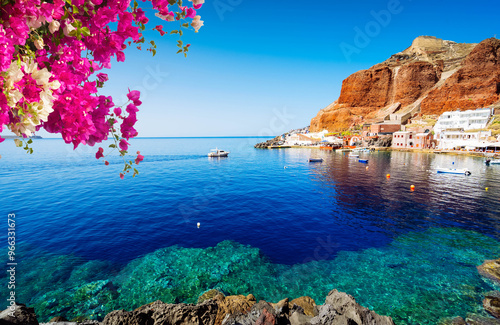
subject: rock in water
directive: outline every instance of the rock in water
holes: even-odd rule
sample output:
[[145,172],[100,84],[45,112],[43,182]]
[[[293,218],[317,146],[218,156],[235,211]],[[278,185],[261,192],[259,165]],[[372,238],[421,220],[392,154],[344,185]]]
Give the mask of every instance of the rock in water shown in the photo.
[[13,310],[8,308],[0,313],[0,325],[20,324],[21,325],[38,325],[39,323],[34,312],[34,308],[27,307],[23,304],[17,303],[13,306]]
[[500,293],[494,296],[487,295],[483,301],[483,306],[485,310],[493,316],[497,318],[500,318]]
[[496,259],[498,260],[487,260],[481,265],[477,267],[479,273],[483,276],[490,279],[495,281],[500,284],[500,259]]

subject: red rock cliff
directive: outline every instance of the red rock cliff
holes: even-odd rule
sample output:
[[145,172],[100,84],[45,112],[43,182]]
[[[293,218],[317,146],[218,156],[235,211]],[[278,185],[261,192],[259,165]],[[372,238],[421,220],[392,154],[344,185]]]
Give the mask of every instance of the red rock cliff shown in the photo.
[[478,44],[461,44],[425,36],[415,39],[411,47],[393,56],[388,60],[369,69],[356,72],[343,81],[340,96],[338,100],[319,112],[311,121],[310,131],[314,132],[326,129],[332,132],[345,130],[357,124],[382,121],[392,114],[440,114],[445,110],[480,108],[490,105],[500,100],[500,39],[488,39]]
[[431,91],[423,101],[421,107],[422,114],[440,114],[446,111],[459,109],[473,109],[485,107],[500,101],[500,40],[494,38],[490,38],[480,43],[467,57],[462,63],[462,67],[449,78],[446,81],[442,86]]

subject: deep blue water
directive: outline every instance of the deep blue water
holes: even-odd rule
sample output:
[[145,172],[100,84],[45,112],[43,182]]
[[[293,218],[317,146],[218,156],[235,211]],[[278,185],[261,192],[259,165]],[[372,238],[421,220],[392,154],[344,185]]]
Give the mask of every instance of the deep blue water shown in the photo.
[[[362,164],[344,154],[305,149],[255,150],[252,145],[266,139],[246,138],[166,138],[133,140],[130,152],[140,151],[146,157],[139,166],[140,176],[121,179],[117,176],[124,163],[115,155],[109,157],[110,167],[94,158],[95,148],[82,147],[74,151],[60,140],[34,140],[34,155],[28,155],[8,140],[0,145],[0,214],[15,213],[20,268],[26,268],[19,276],[21,299],[36,306],[44,316],[86,314],[96,319],[111,308],[132,308],[156,299],[194,302],[201,292],[216,287],[229,294],[253,293],[263,299],[280,299],[286,296],[309,295],[320,301],[333,288],[345,290],[367,306],[394,317],[401,323],[434,323],[438,318],[480,311],[481,294],[494,288],[494,284],[482,280],[475,269],[485,259],[498,258],[500,254],[500,166],[485,166],[481,158],[398,152],[364,153],[370,163]],[[472,176],[436,174],[435,167],[451,167],[471,169]],[[413,301],[431,297],[438,308],[431,311],[419,311]],[[215,159],[205,156],[215,146],[231,152],[228,158]],[[436,292],[444,286],[459,292],[457,302]],[[436,298],[445,305],[456,304],[455,309],[440,311]],[[307,163],[310,156],[325,158],[322,164]],[[119,289],[109,290],[108,281]],[[90,297],[97,300],[88,305]],[[6,230],[1,235],[5,243]],[[217,265],[217,271],[208,269]]]

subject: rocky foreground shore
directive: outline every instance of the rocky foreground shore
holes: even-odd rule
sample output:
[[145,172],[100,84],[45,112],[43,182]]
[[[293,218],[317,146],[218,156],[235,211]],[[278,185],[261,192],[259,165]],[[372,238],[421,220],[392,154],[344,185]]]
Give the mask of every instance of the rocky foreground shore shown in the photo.
[[[323,305],[317,305],[311,297],[301,297],[291,301],[287,298],[275,303],[271,303],[264,301],[257,302],[253,295],[243,296],[225,296],[216,290],[211,290],[201,295],[196,305],[188,304],[168,304],[158,301],[142,306],[132,311],[118,310],[108,313],[102,322],[92,321],[85,321],[77,324],[123,325],[189,325],[193,324],[214,325],[297,325],[316,324],[349,325],[359,324],[380,325],[394,325],[392,318],[380,315],[358,304],[353,297],[345,293],[333,290],[329,293]],[[16,305],[13,317],[9,316],[9,309],[3,311],[0,315],[0,325],[8,324],[39,325],[33,309],[22,305]],[[63,325],[76,324],[76,322],[68,322],[60,318],[56,318],[45,324]]]
[[[323,305],[317,305],[312,298],[305,296],[291,300],[286,298],[276,303],[270,303],[262,300],[258,302],[252,294],[248,295],[226,296],[217,290],[213,289],[206,292],[199,297],[197,304],[168,304],[158,301],[142,306],[132,311],[116,310],[107,314],[102,322],[93,320],[75,321],[69,322],[62,317],[54,317],[47,325],[92,325],[201,325],[352,325],[394,325],[392,318],[380,315],[373,311],[358,304],[353,297],[345,293],[334,290],[330,291]],[[492,291],[484,295],[483,307],[492,317],[470,315],[465,319],[459,317],[443,320],[438,325],[500,325],[500,291]],[[0,325],[20,324],[25,325],[39,325],[34,309],[18,303],[0,313]],[[478,269],[479,273],[497,286],[500,285],[500,259],[485,261]]]

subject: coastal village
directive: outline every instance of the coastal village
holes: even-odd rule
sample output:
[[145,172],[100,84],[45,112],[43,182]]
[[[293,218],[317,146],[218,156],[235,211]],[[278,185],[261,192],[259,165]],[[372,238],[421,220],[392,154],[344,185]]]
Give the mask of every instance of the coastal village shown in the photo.
[[294,130],[279,136],[269,142],[261,144],[259,148],[317,148],[327,150],[341,149],[346,150],[362,147],[378,149],[387,148],[394,150],[424,150],[434,152],[470,152],[491,154],[500,156],[500,108],[481,108],[474,110],[460,110],[445,112],[437,117],[420,117],[395,120],[388,116],[386,120],[371,124],[364,124],[361,129],[343,132],[330,132],[326,129],[319,132],[310,132],[308,127],[302,129]]

